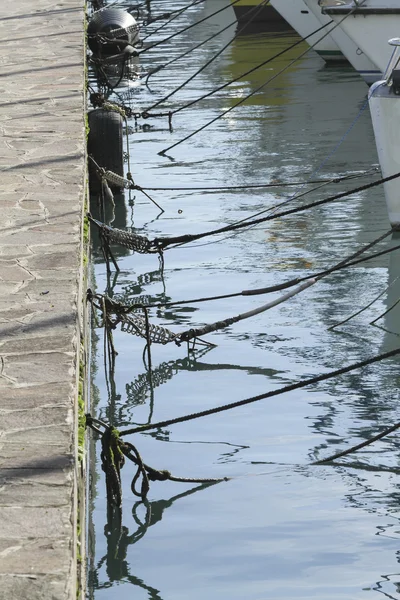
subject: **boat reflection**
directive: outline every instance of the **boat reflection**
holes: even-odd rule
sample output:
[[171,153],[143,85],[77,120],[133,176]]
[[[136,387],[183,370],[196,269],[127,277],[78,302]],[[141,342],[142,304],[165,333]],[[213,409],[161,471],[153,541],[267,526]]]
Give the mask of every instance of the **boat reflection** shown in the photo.
[[[386,308],[381,315],[375,317],[371,324],[382,329],[385,333],[382,343],[381,352],[387,352],[400,346],[400,254],[400,250],[395,250],[389,254],[388,281],[386,299]],[[393,232],[391,240],[391,247],[395,247],[400,245],[400,232]]]

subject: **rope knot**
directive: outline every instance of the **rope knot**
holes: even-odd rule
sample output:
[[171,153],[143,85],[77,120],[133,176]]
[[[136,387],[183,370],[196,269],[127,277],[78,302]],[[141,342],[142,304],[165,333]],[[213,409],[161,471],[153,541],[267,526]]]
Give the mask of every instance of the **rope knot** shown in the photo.
[[171,477],[171,473],[167,470],[153,470],[147,474],[150,481],[165,481],[170,479]]

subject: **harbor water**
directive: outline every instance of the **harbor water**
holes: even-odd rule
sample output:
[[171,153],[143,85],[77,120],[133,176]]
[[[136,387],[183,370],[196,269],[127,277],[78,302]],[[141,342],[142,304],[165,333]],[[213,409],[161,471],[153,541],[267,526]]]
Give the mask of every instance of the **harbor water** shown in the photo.
[[[129,486],[136,469],[128,461],[122,470],[123,528],[115,532],[107,523],[105,482],[100,460],[100,442],[92,443],[90,487],[88,597],[97,600],[309,600],[400,599],[399,472],[400,442],[396,433],[334,464],[316,466],[311,463],[365,440],[400,420],[398,358],[392,358],[333,379],[221,413],[137,435],[132,439],[145,463],[183,477],[231,478],[215,485],[152,482],[147,506],[137,501]],[[144,188],[175,188],[147,192],[165,210],[164,214],[139,190],[118,198],[108,223],[152,238],[207,231],[242,220],[286,202],[286,207],[300,206],[376,181],[377,157],[367,101],[367,86],[350,66],[327,67],[312,50],[294,62],[308,48],[303,42],[257,71],[174,116],[170,132],[167,116],[129,122],[130,163],[134,181]],[[204,337],[216,347],[199,346],[191,353],[186,346],[152,344],[152,387],[143,362],[144,340],[117,330],[113,333],[117,355],[114,379],[104,376],[103,330],[94,326],[92,362],[92,413],[120,428],[168,419],[261,394],[360,361],[400,346],[400,316],[397,307],[384,314],[400,298],[398,251],[332,274],[277,307]],[[129,250],[113,248],[121,271],[110,280],[109,294],[126,304],[139,296],[155,304],[228,294],[277,284],[331,267],[390,229],[381,185],[322,205],[236,232],[210,237],[165,251],[163,273],[156,255],[133,254]],[[294,32],[250,32],[236,37],[222,55],[154,112],[171,111],[228,82],[300,40]],[[236,25],[152,77],[122,92],[140,113],[171,92],[209,60],[235,35]],[[246,296],[153,309],[150,320],[176,333],[246,312],[279,297],[283,292],[265,296]],[[234,20],[232,8],[143,54],[140,62],[143,71],[168,62]],[[146,41],[154,43],[228,4],[227,0],[209,0],[194,6]],[[290,66],[249,99],[198,134],[165,154],[158,154],[231,107],[286,67]],[[93,289],[100,294],[107,290],[106,267],[93,230]],[[156,0],[151,4],[154,14],[186,6],[188,1]],[[392,234],[376,250],[398,245],[400,238]],[[241,186],[235,190],[180,190],[175,189]],[[297,185],[266,188],[245,187],[268,183]],[[371,305],[339,327],[329,328]]]

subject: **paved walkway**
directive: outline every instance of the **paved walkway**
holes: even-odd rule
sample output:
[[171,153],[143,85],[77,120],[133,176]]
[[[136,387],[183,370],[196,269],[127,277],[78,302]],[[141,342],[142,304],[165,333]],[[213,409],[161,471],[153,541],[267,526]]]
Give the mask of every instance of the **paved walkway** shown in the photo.
[[81,280],[81,229],[85,179],[84,70],[84,0],[0,0],[0,389],[0,600],[76,600],[76,420],[78,353],[80,344]]

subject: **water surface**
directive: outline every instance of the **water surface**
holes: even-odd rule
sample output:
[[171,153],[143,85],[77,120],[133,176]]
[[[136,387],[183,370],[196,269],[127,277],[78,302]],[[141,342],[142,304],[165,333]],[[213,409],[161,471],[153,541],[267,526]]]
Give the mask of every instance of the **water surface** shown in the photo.
[[[107,529],[105,487],[98,454],[92,457],[89,578],[89,596],[98,600],[152,599],[157,600],[203,599],[234,600],[400,598],[398,479],[399,442],[395,434],[335,466],[311,466],[311,462],[370,437],[399,419],[398,360],[392,359],[328,381],[213,416],[138,435],[134,440],[146,463],[186,477],[232,477],[230,481],[211,486],[152,483],[147,509],[129,491],[134,469],[128,463],[123,470],[123,534]],[[95,330],[94,412],[122,429],[133,423],[154,422],[257,395],[398,347],[400,323],[395,310],[371,325],[400,296],[398,252],[331,275],[278,307],[206,337],[217,347],[188,354],[186,347],[152,345],[153,389],[149,386],[142,358],[144,340],[116,331],[115,344],[118,351],[114,384],[107,389],[103,368],[102,330]],[[142,187],[241,186],[267,182],[304,182],[366,172],[378,163],[366,98],[367,86],[350,67],[326,68],[322,60],[311,51],[245,103],[164,157],[157,154],[227,109],[279,71],[307,48],[303,43],[256,72],[174,117],[172,133],[165,118],[140,121],[129,138],[133,179]],[[165,269],[162,275],[157,257],[116,250],[120,270],[110,293],[127,301],[144,294],[152,301],[181,300],[229,293],[276,284],[329,267],[390,229],[380,186],[304,212],[274,220],[238,234],[208,238],[165,252]],[[174,191],[149,192],[165,210],[163,214],[141,193],[119,200],[114,227],[134,227],[149,238],[203,232],[247,217],[306,192],[314,185],[228,192]],[[295,33],[252,33],[236,38],[222,56],[156,111],[172,110],[239,75],[299,40]],[[276,298],[279,294],[180,305],[152,311],[152,321],[177,332],[242,313]],[[150,91],[142,84],[131,91],[136,109],[144,110],[175,88],[215,54],[234,35],[235,27],[150,79]],[[143,55],[143,70],[170,60],[234,20],[230,10]],[[210,0],[188,11],[145,43],[156,41],[227,4],[225,0]],[[365,177],[326,185],[297,200],[298,206],[367,183],[373,178]],[[106,291],[106,267],[96,246],[94,250],[94,284],[98,292]],[[379,297],[370,308],[334,331],[327,329]],[[188,4],[166,0],[152,3],[154,13]],[[399,244],[391,237],[381,247]]]

